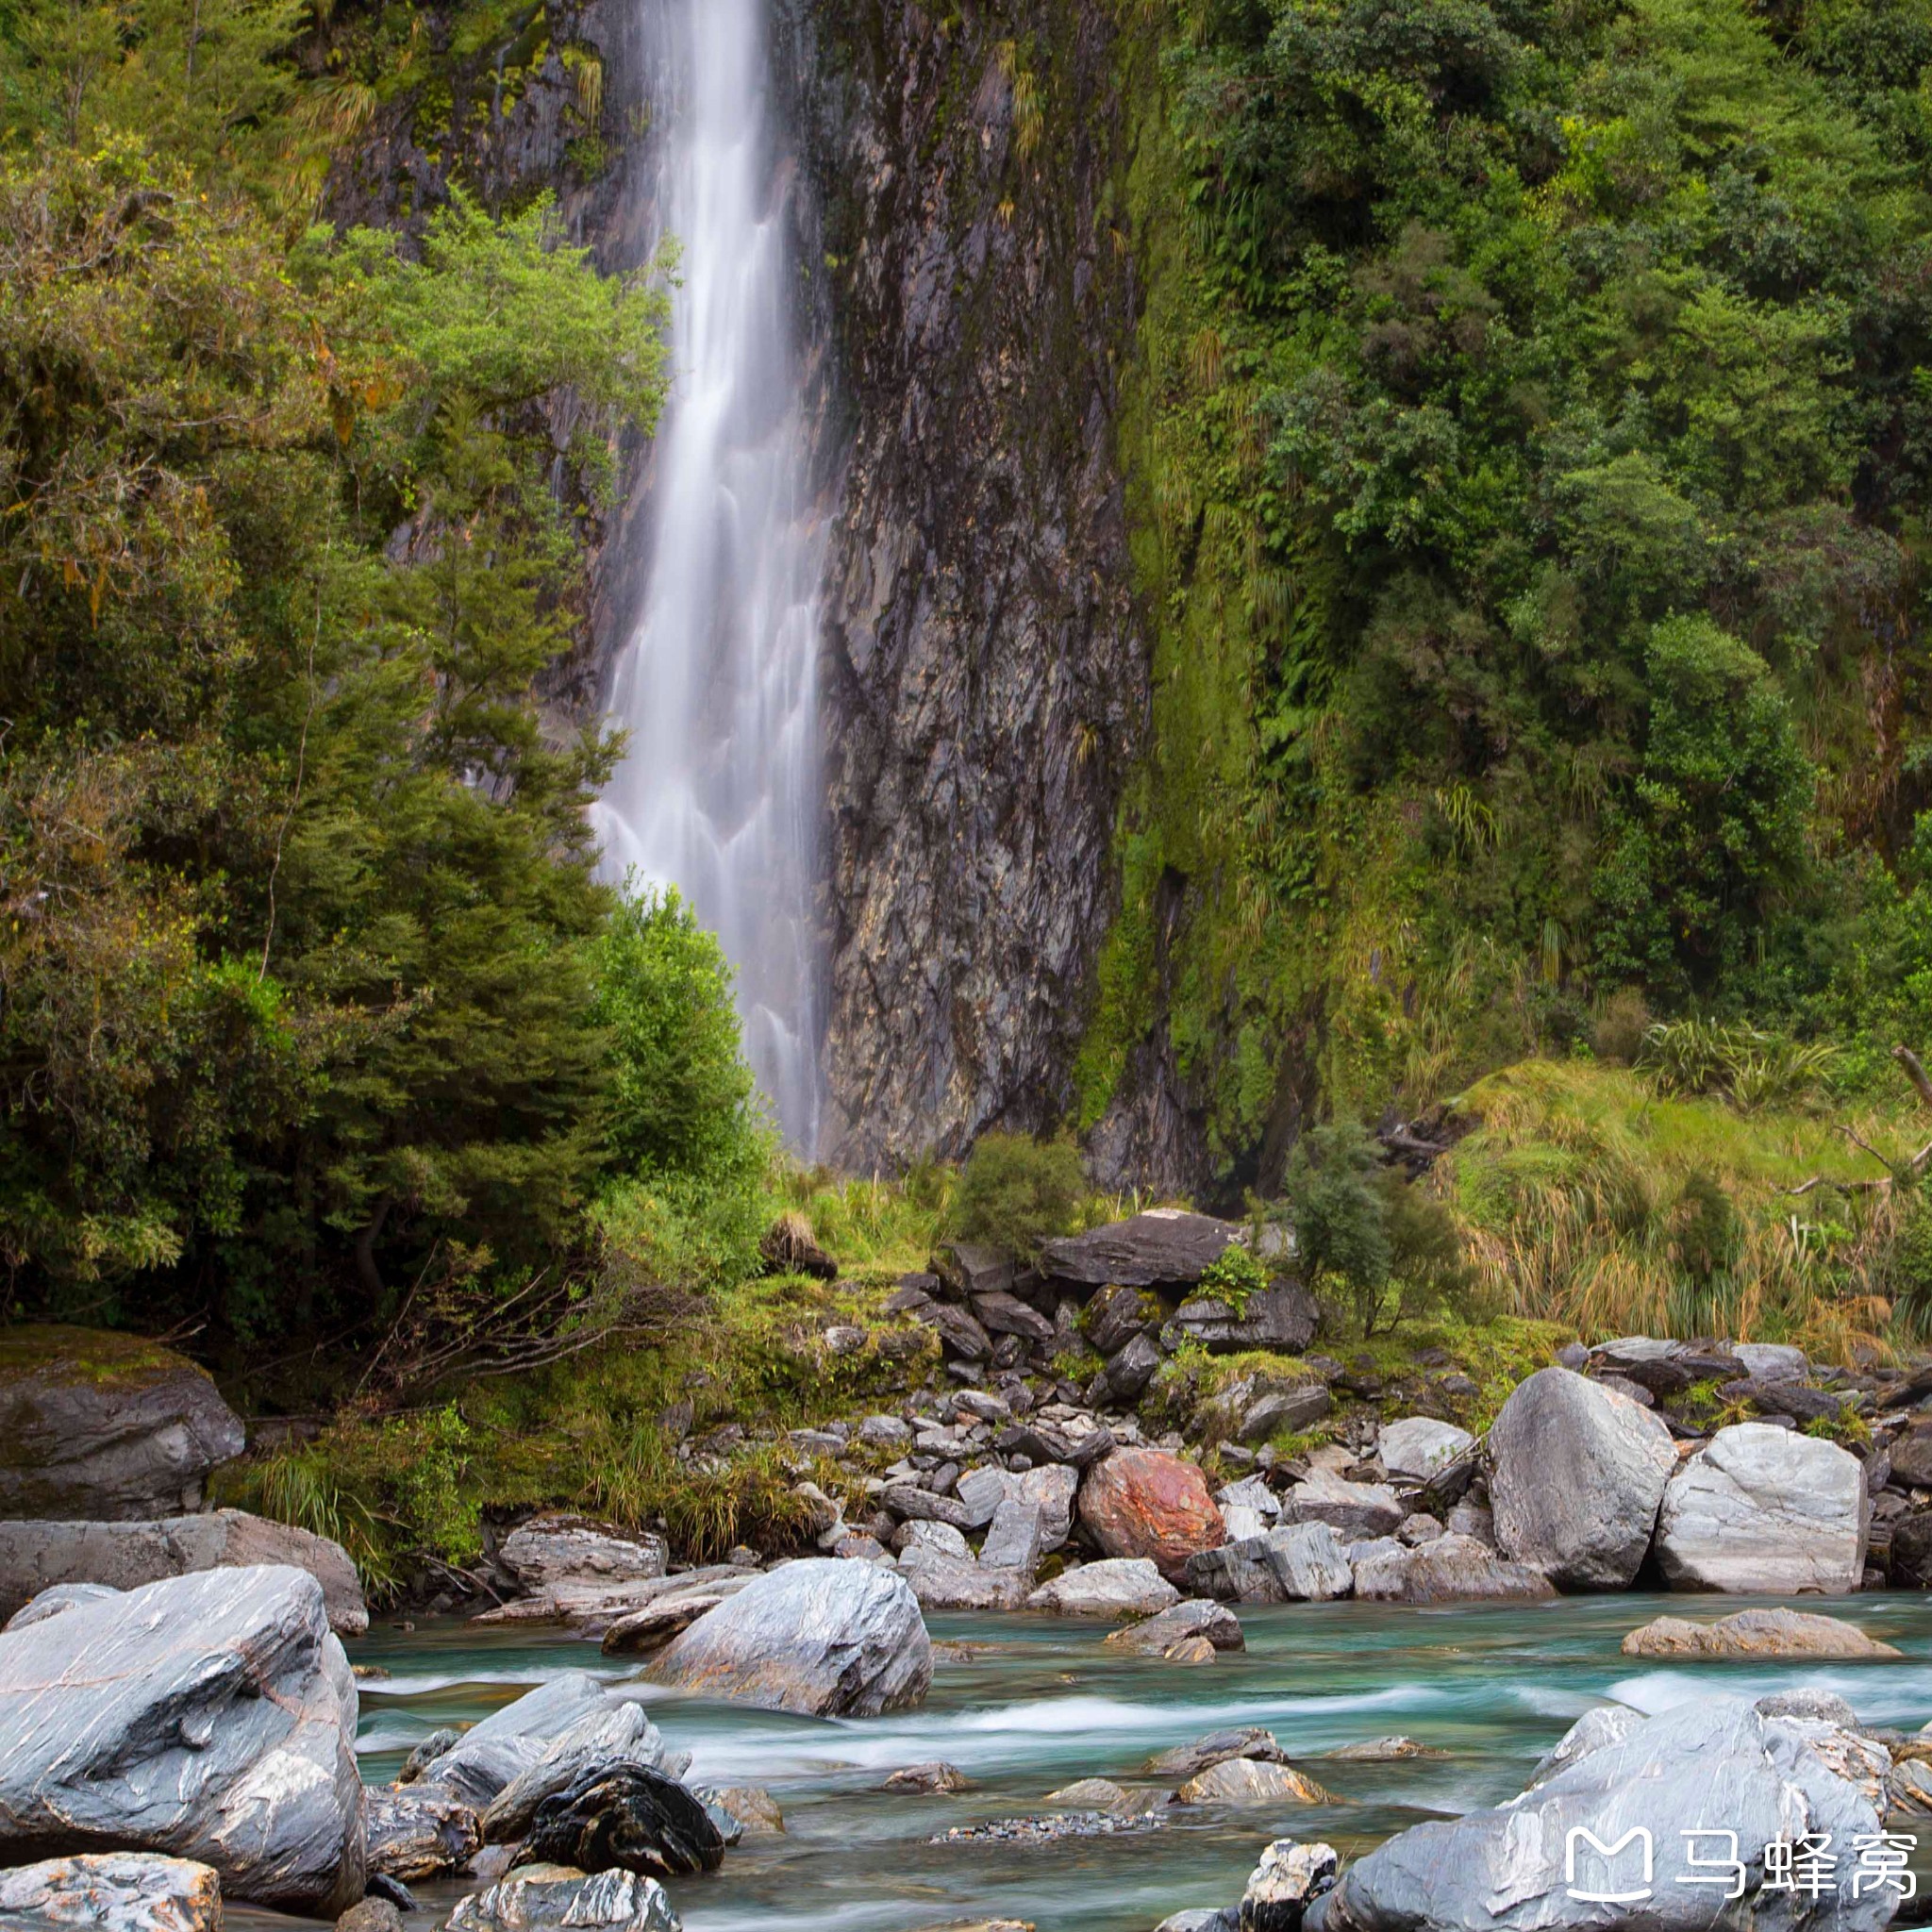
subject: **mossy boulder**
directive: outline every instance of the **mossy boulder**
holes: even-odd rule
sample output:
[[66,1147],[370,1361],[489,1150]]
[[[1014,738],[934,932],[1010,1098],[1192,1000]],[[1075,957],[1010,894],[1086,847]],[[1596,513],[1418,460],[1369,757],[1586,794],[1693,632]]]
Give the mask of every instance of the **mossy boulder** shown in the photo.
[[208,1474],[245,1447],[245,1430],[206,1373],[178,1354],[142,1338],[70,1326],[30,1325],[0,1331],[0,1517],[138,1521],[198,1510]]

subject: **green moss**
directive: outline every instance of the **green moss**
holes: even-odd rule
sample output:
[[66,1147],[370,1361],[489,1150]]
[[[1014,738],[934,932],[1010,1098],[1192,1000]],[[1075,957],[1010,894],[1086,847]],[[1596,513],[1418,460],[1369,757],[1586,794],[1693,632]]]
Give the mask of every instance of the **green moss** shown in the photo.
[[86,1381],[106,1385],[149,1381],[159,1375],[195,1367],[174,1351],[139,1336],[63,1324],[26,1324],[0,1329],[0,1381],[46,1374],[64,1381]]

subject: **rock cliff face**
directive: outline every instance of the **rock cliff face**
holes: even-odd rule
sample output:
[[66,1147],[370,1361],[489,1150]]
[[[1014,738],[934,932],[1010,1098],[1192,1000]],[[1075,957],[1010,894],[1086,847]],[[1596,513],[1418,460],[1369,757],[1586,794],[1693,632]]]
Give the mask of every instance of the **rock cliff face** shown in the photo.
[[1114,895],[1109,842],[1120,787],[1144,729],[1146,657],[1135,611],[1113,423],[1119,371],[1131,350],[1137,298],[1124,217],[1115,207],[1127,134],[1108,8],[1091,0],[1011,0],[961,16],[890,0],[785,0],[776,65],[799,86],[795,108],[820,211],[818,325],[833,343],[838,404],[822,414],[840,466],[824,615],[830,955],[827,1158],[851,1166],[961,1150],[986,1127],[1042,1128],[1071,1112],[1071,1070]]

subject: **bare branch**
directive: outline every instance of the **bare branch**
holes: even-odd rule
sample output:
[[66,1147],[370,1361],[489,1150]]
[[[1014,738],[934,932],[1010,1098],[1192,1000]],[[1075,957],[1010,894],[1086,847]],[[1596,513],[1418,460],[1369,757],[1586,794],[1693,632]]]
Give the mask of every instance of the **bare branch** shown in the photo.
[[1928,1074],[1917,1055],[1903,1044],[1895,1044],[1891,1051],[1892,1058],[1897,1061],[1927,1108],[1932,1109],[1932,1076]]

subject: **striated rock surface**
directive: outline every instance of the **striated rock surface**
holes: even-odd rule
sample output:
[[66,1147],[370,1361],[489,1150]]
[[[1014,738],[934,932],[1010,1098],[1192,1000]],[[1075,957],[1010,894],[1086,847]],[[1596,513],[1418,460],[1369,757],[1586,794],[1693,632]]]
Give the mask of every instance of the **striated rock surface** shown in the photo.
[[1657,1559],[1674,1588],[1738,1592],[1850,1592],[1860,1586],[1865,1546],[1863,1472],[1857,1458],[1836,1444],[1762,1424],[1738,1424],[1721,1430],[1684,1464],[1664,1493],[1657,1536]]
[[235,1509],[146,1522],[0,1521],[0,1619],[7,1619],[43,1591],[58,1586],[96,1585],[124,1591],[167,1577],[208,1570],[281,1564],[306,1570],[321,1586],[331,1626],[341,1637],[360,1636],[368,1631],[369,1617],[355,1564],[340,1544],[308,1531]]
[[435,1792],[407,1787],[397,1790],[370,1789],[363,1797],[369,1871],[409,1884],[460,1870],[482,1846],[483,1837],[476,1811],[454,1799]]
[[1495,1537],[1504,1556],[1543,1571],[1559,1588],[1577,1590],[1622,1589],[1632,1583],[1649,1547],[1665,1485],[1678,1460],[1667,1425],[1634,1401],[1564,1368],[1550,1367],[1528,1377],[1508,1397],[1488,1436]]
[[1156,1448],[1117,1448],[1091,1470],[1077,1496],[1080,1520],[1109,1558],[1147,1558],[1171,1581],[1183,1576],[1190,1556],[1220,1545],[1225,1538],[1222,1515],[1199,1465]]
[[1488,1546],[1470,1537],[1446,1534],[1414,1547],[1399,1547],[1361,1557],[1353,1568],[1357,1598],[1423,1604],[1488,1599],[1536,1601],[1555,1596],[1555,1589],[1541,1570],[1506,1560]]
[[1190,1598],[1146,1620],[1111,1633],[1102,1641],[1108,1650],[1146,1656],[1166,1656],[1179,1643],[1196,1639],[1206,1641],[1214,1650],[1239,1651],[1245,1647],[1244,1634],[1237,1617],[1221,1603]]
[[1751,1608],[1707,1624],[1665,1615],[1625,1636],[1620,1649],[1627,1656],[1857,1659],[1898,1657],[1902,1653],[1894,1646],[1872,1638],[1856,1625],[1835,1618],[1780,1608]]
[[1280,1839],[1268,1845],[1247,1885],[1239,1909],[1239,1932],[1298,1932],[1309,1905],[1334,1888],[1339,1871],[1339,1857],[1331,1846],[1320,1842],[1305,1844],[1290,1839]]
[[931,1676],[931,1648],[917,1599],[905,1580],[881,1565],[810,1558],[767,1573],[691,1625],[655,1664],[652,1679],[693,1694],[716,1696],[817,1716],[874,1716],[916,1706],[924,1700]]
[[1051,1277],[1079,1286],[1182,1287],[1197,1283],[1204,1273],[1241,1233],[1236,1224],[1206,1215],[1174,1208],[1153,1208],[1074,1236],[1046,1241],[1042,1249],[1041,1267]]
[[724,1860],[724,1838],[700,1800],[680,1783],[635,1763],[591,1770],[538,1804],[519,1855],[519,1862],[565,1865],[591,1873],[617,1869],[665,1878],[715,1871]]
[[130,1853],[107,1853],[47,1860],[0,1873],[0,1927],[69,1928],[74,1932],[221,1932],[223,1914],[219,1876],[211,1867],[192,1860]]
[[1027,1607],[1063,1615],[1120,1618],[1155,1615],[1178,1603],[1180,1594],[1150,1559],[1124,1558],[1088,1563],[1067,1572],[1035,1591],[1026,1600]]
[[638,1536],[579,1515],[554,1513],[529,1519],[505,1538],[498,1554],[502,1562],[528,1590],[553,1589],[560,1585],[637,1581],[665,1576],[668,1552],[662,1540],[652,1535]]
[[674,1932],[682,1927],[662,1887],[655,1878],[615,1869],[590,1875],[570,1867],[534,1865],[518,1869],[499,1882],[460,1901],[447,1920],[447,1932]]
[[0,1638],[0,1859],[19,1860],[106,1849],[154,1851],[212,1865],[232,1898],[329,1917],[361,1898],[366,1868],[361,1787],[353,1750],[358,1708],[356,1686],[340,1641],[329,1630],[320,1587],[305,1571],[270,1567],[216,1571],[159,1581],[129,1594],[83,1603]]
[[0,1334],[0,1517],[136,1521],[198,1509],[208,1473],[245,1448],[244,1427],[202,1370],[168,1348],[127,1335],[56,1325],[29,1326]]

